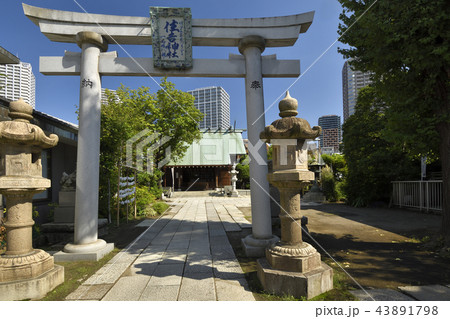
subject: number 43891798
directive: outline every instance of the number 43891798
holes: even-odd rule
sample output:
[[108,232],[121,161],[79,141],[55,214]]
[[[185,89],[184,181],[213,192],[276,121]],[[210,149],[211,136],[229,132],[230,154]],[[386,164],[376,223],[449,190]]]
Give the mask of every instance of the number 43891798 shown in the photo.
[[415,306],[381,306],[377,307],[376,312],[380,315],[397,315],[401,316],[406,315],[410,316],[419,315],[438,315],[438,306],[423,306],[417,305]]

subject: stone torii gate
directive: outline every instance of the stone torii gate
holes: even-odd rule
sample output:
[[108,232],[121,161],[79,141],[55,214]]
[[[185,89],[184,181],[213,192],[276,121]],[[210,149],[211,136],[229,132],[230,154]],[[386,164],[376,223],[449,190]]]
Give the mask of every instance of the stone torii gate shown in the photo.
[[[49,40],[57,42],[77,43],[82,53],[67,52],[61,57],[40,57],[40,72],[46,75],[80,75],[80,103],[77,168],[74,242],[63,249],[69,255],[95,254],[99,258],[109,250],[107,243],[97,238],[98,212],[101,76],[214,77],[228,77],[245,78],[247,125],[250,148],[251,203],[252,207],[252,233],[242,241],[248,256],[263,256],[265,247],[279,239],[272,235],[266,148],[261,146],[259,135],[265,128],[263,85],[262,77],[298,77],[300,73],[300,60],[278,60],[275,55],[261,56],[266,47],[280,47],[293,46],[300,34],[307,31],[313,20],[314,12],[279,17],[234,19],[191,19],[190,8],[151,8],[149,17],[135,17],[80,13],[39,8],[23,4],[24,13]],[[241,55],[230,54],[229,59],[192,59],[192,46],[207,46],[238,47]],[[136,58],[118,57],[116,52],[106,52],[109,44],[131,44],[152,45],[153,58]]]

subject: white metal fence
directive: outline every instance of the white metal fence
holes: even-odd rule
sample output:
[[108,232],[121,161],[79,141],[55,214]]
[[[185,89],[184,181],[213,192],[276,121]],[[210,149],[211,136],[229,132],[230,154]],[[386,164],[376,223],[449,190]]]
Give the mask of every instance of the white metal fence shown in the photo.
[[427,211],[442,211],[442,201],[443,197],[442,184],[443,186],[442,180],[430,180],[428,181],[396,181],[392,182],[393,188],[392,204],[401,207],[409,207],[416,208]]

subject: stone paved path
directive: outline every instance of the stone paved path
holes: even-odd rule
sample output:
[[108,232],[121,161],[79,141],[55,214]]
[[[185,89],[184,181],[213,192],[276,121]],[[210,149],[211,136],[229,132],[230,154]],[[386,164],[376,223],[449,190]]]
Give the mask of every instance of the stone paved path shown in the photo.
[[148,228],[139,238],[122,251],[66,298],[66,300],[107,300],[125,301],[129,300],[174,301],[178,300],[201,301],[248,301],[255,300],[249,289],[241,269],[226,235],[226,231],[239,231],[243,228],[251,228],[251,224],[247,221],[237,207],[250,205],[250,197],[229,198],[217,197],[204,197],[202,198],[176,199],[172,200],[173,205],[169,212],[156,221],[147,220],[139,226]]

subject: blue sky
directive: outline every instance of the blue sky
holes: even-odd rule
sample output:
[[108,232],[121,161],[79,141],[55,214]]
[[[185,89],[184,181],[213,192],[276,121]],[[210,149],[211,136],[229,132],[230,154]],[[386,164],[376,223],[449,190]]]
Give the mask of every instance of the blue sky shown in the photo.
[[[279,96],[296,81],[290,90],[290,95],[299,101],[299,116],[309,121],[311,126],[316,125],[320,116],[333,114],[342,116],[342,81],[341,72],[344,60],[336,49],[343,44],[337,43],[332,47],[312,66],[315,60],[323,54],[338,37],[337,30],[341,8],[337,0],[270,0],[246,1],[238,0],[216,1],[197,0],[193,1],[164,0],[138,0],[118,1],[98,0],[94,1],[82,0],[25,0],[26,4],[53,9],[82,12],[80,5],[89,13],[109,14],[133,16],[149,16],[149,6],[190,7],[193,19],[214,18],[244,18],[282,16],[315,11],[314,21],[308,31],[300,35],[294,46],[282,48],[267,48],[263,54],[277,54],[278,59],[300,59],[302,76],[298,80],[290,78],[264,79],[265,109],[269,109],[265,117],[267,125],[278,118],[278,108]],[[0,45],[26,62],[31,63],[36,77],[36,109],[73,123],[78,123],[75,111],[79,101],[79,76],[45,76],[39,73],[39,56],[62,56],[65,50],[80,52],[79,48],[74,44],[50,42],[23,13],[21,1],[9,0],[2,1],[0,25]],[[231,123],[236,122],[236,128],[246,128],[244,79],[204,78],[168,78],[180,89],[185,91],[206,86],[221,86],[230,94],[231,106]],[[154,92],[159,88],[153,79],[145,77],[103,77],[103,88],[116,89],[121,83],[131,88],[147,86]],[[238,49],[231,47],[194,47],[193,58],[209,58],[226,59],[229,53],[239,54]],[[151,46],[137,46],[123,46],[133,57],[151,57],[152,52]],[[116,50],[121,58],[128,55],[118,46],[110,45],[109,51]]]

